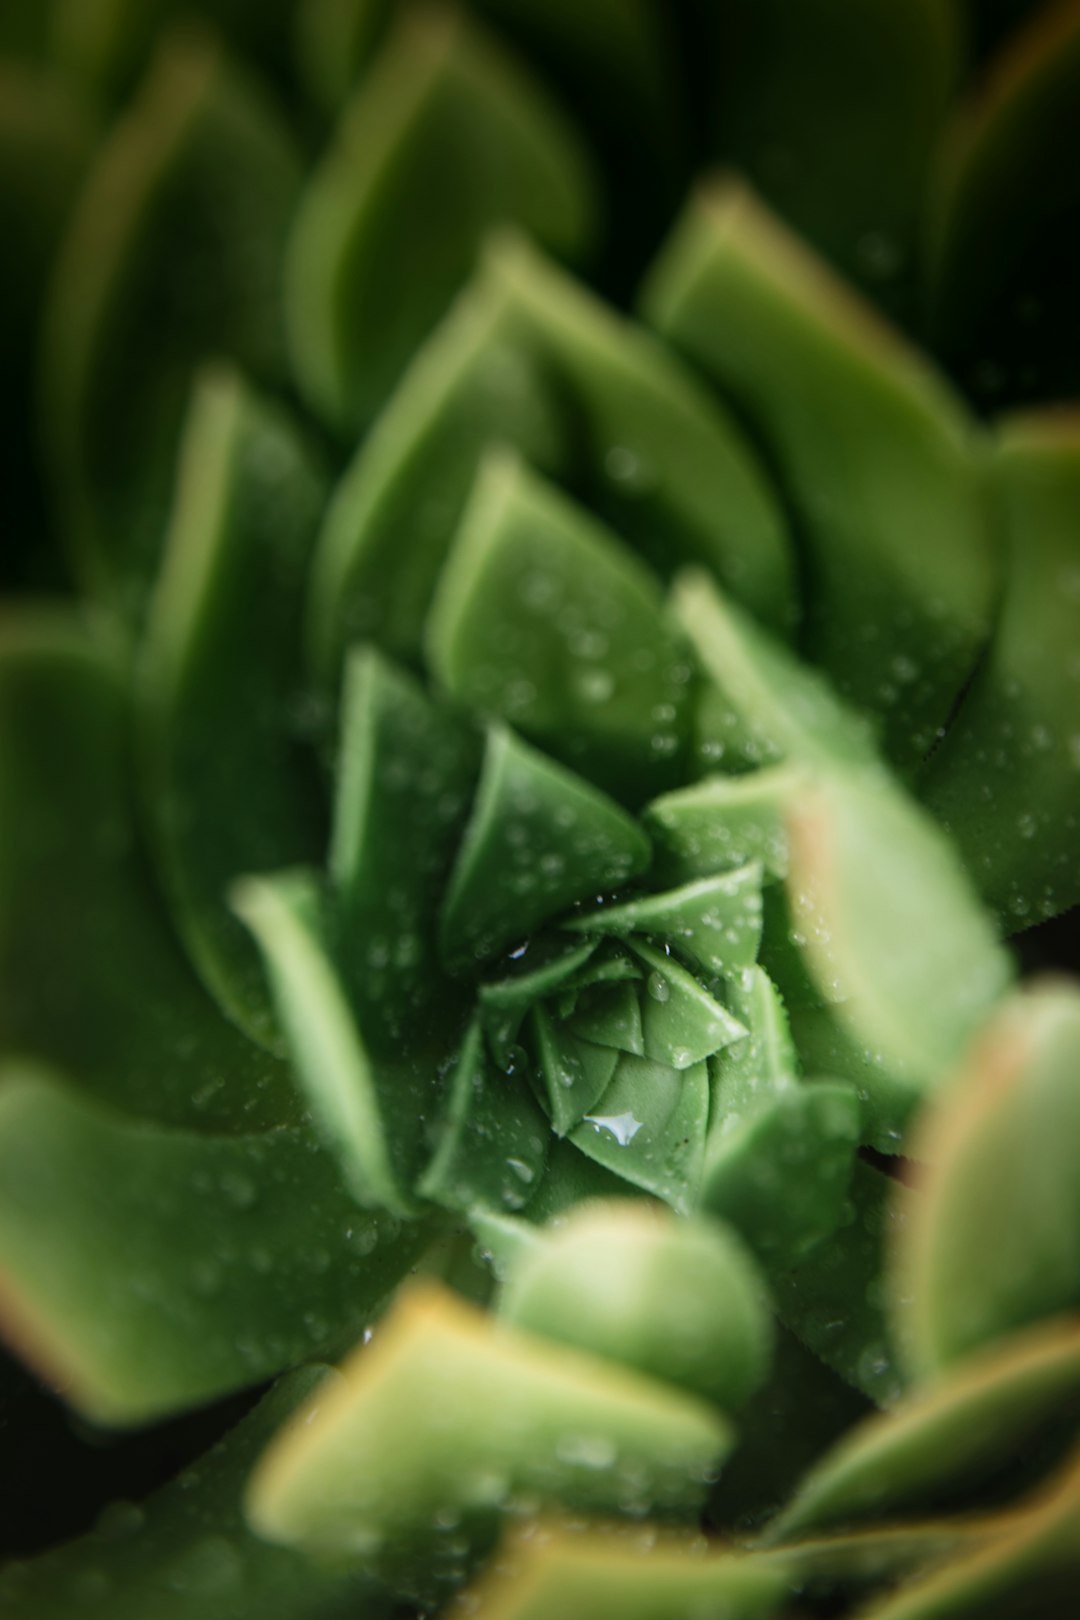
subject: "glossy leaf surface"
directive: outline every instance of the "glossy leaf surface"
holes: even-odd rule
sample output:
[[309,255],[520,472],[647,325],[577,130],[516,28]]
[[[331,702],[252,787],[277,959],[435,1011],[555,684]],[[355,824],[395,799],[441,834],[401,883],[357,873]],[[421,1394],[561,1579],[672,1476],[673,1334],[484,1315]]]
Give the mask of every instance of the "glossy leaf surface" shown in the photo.
[[641,1004],[644,1056],[656,1062],[667,1063],[680,1072],[699,1063],[746,1034],[744,1026],[672,956],[637,939],[631,946],[647,973]]
[[991,474],[1006,541],[1006,591],[991,646],[950,729],[927,766],[921,790],[924,799],[958,845],[976,882],[1009,933],[1064,911],[1080,901],[1080,664],[1075,655],[1080,642],[1080,417],[1067,410],[1051,410],[1005,421],[999,432]]
[[885,1063],[886,1070],[922,1090],[936,1085],[1008,987],[1012,968],[951,847],[936,825],[885,778],[837,774],[803,790],[788,809],[791,862],[788,884],[793,916],[812,974],[854,1038]]
[[558,1019],[551,1019],[542,1007],[533,1013],[537,1055],[544,1086],[544,1103],[556,1134],[563,1137],[596,1107],[611,1081],[619,1059],[617,1034],[610,1028],[596,1032],[608,1035],[608,1041],[599,1044],[580,1037]]
[[787,1539],[813,1528],[848,1524],[868,1518],[903,1515],[954,1501],[961,1483],[981,1484],[1014,1458],[1041,1428],[1073,1421],[1080,1409],[1080,1331],[1065,1318],[997,1343],[986,1353],[967,1358],[945,1374],[916,1389],[886,1415],[877,1415],[853,1430],[814,1468],[769,1531],[770,1537]]
[[[906,1347],[913,1367],[937,1370],[1007,1333],[1077,1304],[1080,1271],[1077,1160],[1080,1125],[1076,1069],[1080,1047],[1080,998],[1073,984],[1049,981],[1008,1002],[977,1041],[933,1109],[922,1119],[916,1151],[929,1167],[898,1250],[897,1294],[910,1299]],[[992,1252],[993,1267],[979,1260]]]
[[444,1116],[439,1127],[434,1154],[420,1182],[421,1193],[450,1209],[470,1213],[475,1210],[518,1211],[527,1203],[541,1176],[550,1141],[547,1123],[520,1071],[499,1074],[487,1057],[479,1024],[473,1022],[466,1034],[452,1071]]
[[577,423],[583,448],[579,453],[588,502],[664,576],[682,562],[709,566],[739,600],[778,631],[789,630],[795,616],[793,561],[786,521],[750,444],[723,406],[647,333],[616,316],[517,237],[496,239],[484,261],[484,273],[504,300],[525,341],[543,353]]
[[492,1571],[466,1595],[478,1620],[544,1620],[556,1613],[564,1620],[590,1620],[609,1605],[615,1605],[622,1620],[697,1620],[701,1615],[722,1615],[725,1620],[760,1620],[774,1612],[782,1600],[786,1583],[782,1572],[737,1552],[710,1550],[702,1537],[657,1539],[654,1531],[619,1532],[606,1525],[563,1531],[557,1524],[532,1528],[501,1549]]
[[134,1120],[80,1098],[73,1088],[29,1069],[6,1073],[0,1101],[0,1265],[6,1332],[78,1410],[102,1423],[142,1423],[253,1383],[356,1335],[423,1246],[423,1228],[415,1225],[399,1241],[388,1222],[360,1211],[341,1186],[331,1160],[302,1128],[279,1129],[257,1136],[212,1137]]
[[685,1215],[694,1205],[701,1172],[709,1103],[707,1068],[704,1063],[679,1071],[664,1063],[623,1053],[610,1085],[594,1109],[569,1138],[586,1155],[645,1191],[657,1196]]
[[445,13],[406,13],[344,113],[335,142],[308,184],[289,248],[289,315],[293,365],[308,402],[344,437],[366,424],[387,397],[419,342],[426,336],[468,275],[485,230],[507,220],[517,221],[557,252],[578,258],[592,231],[593,200],[588,160],[569,124],[531,76],[472,23]]
[[702,572],[685,573],[677,582],[674,599],[676,615],[685,628],[709,682],[699,706],[697,748],[702,767],[738,771],[788,760],[797,763],[871,765],[876,759],[868,726],[846,705],[838,701],[830,685],[727,598]]
[[718,1119],[715,1110],[708,1140],[702,1194],[702,1207],[733,1225],[757,1257],[773,1271],[797,1267],[835,1232],[844,1217],[860,1126],[859,1102],[850,1087],[818,1081],[810,1084],[784,1087],[738,1114]]
[[1065,1613],[1076,1589],[1080,1520],[1080,1468],[1074,1458],[1047,1490],[1023,1512],[1002,1517],[984,1546],[907,1585],[864,1609],[865,1620],[1010,1620],[1024,1612]]
[[851,1217],[794,1269],[770,1280],[780,1320],[833,1370],[880,1405],[889,1406],[900,1397],[906,1382],[897,1345],[903,1345],[908,1307],[904,1304],[887,1316],[886,1263],[899,1232],[912,1213],[912,1194],[873,1167],[856,1161],[851,1184]]
[[544,1233],[544,1240],[514,1262],[500,1296],[499,1315],[524,1329],[611,1359],[685,1388],[729,1409],[742,1405],[767,1373],[771,1338],[764,1282],[734,1233],[711,1221],[675,1222],[668,1213],[635,1204],[588,1205]]
[[108,639],[92,633],[69,611],[11,614],[0,633],[0,1018],[6,1051],[56,1065],[87,1091],[135,1115],[209,1130],[251,1130],[297,1118],[289,1077],[275,1060],[246,1041],[206,996],[182,954],[148,876],[135,822],[129,751],[129,703],[125,660]]
[[646,807],[642,819],[655,845],[657,870],[673,882],[685,883],[720,873],[732,872],[750,862],[760,862],[765,876],[771,879],[786,876],[788,861],[785,809],[801,782],[797,767],[777,767],[754,771],[738,777],[715,776],[663,796]]
[[557,758],[624,801],[633,803],[681,778],[688,731],[691,666],[688,649],[664,615],[658,582],[617,537],[503,453],[484,462],[439,582],[426,635],[430,669],[456,700],[472,709],[498,715]]
[[347,662],[342,706],[337,783],[329,864],[335,943],[351,1002],[374,1058],[393,1065],[405,1053],[414,1065],[436,1064],[461,1021],[462,1012],[443,975],[438,961],[437,926],[439,904],[467,818],[480,766],[480,741],[460,718],[431,701],[420,684],[370,649],[356,649]]
[[932,369],[844,287],[742,187],[732,184],[702,194],[691,206],[646,289],[645,304],[659,330],[702,365],[745,409],[768,445],[797,512],[808,552],[804,645],[845,699],[880,721],[888,755],[910,770],[926,752],[946,718],[987,634],[995,572],[981,501],[977,440],[964,411]]
[[181,447],[179,487],[140,667],[149,813],[174,914],[198,971],[227,1014],[261,1044],[278,1044],[262,973],[249,938],[227,906],[228,886],[244,872],[316,859],[323,851],[325,814],[304,731],[305,695],[301,661],[299,603],[325,494],[321,471],[287,418],[249,391],[233,374],[204,375],[193,400]]
[[338,1157],[348,1186],[359,1202],[405,1215],[417,1212],[412,1185],[426,1156],[425,1127],[438,1106],[438,1073],[430,1068],[417,1072],[406,1053],[389,1055],[369,1049],[334,948],[334,934],[326,896],[315,876],[302,870],[275,876],[245,879],[233,890],[236,912],[252,933],[262,953],[279,1018],[301,1088],[320,1133]]
[[576,932],[610,934],[620,938],[638,933],[655,940],[672,942],[679,951],[691,957],[708,976],[732,973],[752,966],[757,956],[761,933],[761,866],[753,861],[732,870],[671,891],[572,918],[566,926]]
[[[383,1561],[438,1537],[438,1515],[482,1516],[518,1495],[603,1511],[625,1511],[632,1499],[668,1514],[692,1511],[702,1494],[702,1478],[731,1447],[727,1422],[704,1403],[612,1364],[496,1324],[441,1290],[419,1287],[399,1298],[392,1315],[342,1369],[346,1383],[323,1400],[309,1422],[302,1410],[264,1457],[252,1480],[248,1501],[251,1523],[269,1539],[311,1549],[368,1551]],[[591,1459],[602,1452],[607,1461],[600,1468]]]
[[448,963],[462,969],[528,937],[535,928],[578,901],[621,885],[645,869],[651,856],[648,842],[636,823],[610,799],[573,774],[541,755],[503,726],[491,726],[476,802],[446,891],[441,920],[443,951]]
[[485,451],[493,444],[513,446],[538,468],[557,473],[571,462],[569,430],[540,359],[516,338],[503,301],[484,285],[469,287],[412,362],[336,489],[316,555],[309,592],[308,639],[313,667],[323,684],[332,686],[344,650],[351,641],[374,638],[393,656],[415,660],[438,577]]

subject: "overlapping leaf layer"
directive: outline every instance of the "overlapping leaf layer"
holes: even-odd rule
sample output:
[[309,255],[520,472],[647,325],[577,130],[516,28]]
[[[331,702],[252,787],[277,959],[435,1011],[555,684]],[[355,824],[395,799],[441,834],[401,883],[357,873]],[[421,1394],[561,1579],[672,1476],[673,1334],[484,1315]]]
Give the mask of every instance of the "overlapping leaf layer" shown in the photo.
[[8,242],[0,314],[5,522],[0,660],[0,1327],[10,1348],[92,1432],[160,1425],[246,1391],[253,1407],[201,1462],[145,1498],[28,1532],[0,1579],[0,1616],[478,1616],[482,1620],[685,1620],[841,1613],[878,1619],[1066,1613],[1080,1573],[1080,988],[1066,976],[1024,978],[1007,939],[1080,901],[1080,353],[1071,271],[1080,260],[1080,193],[1067,152],[1080,104],[1080,9],[922,1],[480,1],[454,8],[360,0],[55,0],[0,17],[0,216]]

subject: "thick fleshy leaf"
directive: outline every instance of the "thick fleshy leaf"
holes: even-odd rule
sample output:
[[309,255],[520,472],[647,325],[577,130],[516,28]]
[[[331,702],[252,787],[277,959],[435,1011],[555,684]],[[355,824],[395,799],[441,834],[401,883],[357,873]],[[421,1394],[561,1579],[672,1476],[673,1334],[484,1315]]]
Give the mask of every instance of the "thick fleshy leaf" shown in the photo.
[[[709,683],[700,696],[695,747],[702,769],[745,770],[789,759],[796,763],[846,763],[859,766],[871,765],[876,759],[868,725],[837,698],[831,685],[730,601],[704,573],[686,572],[675,584],[675,609],[699,658]],[[770,781],[779,785],[781,778],[771,775]]]
[[761,892],[762,868],[759,862],[750,862],[729,872],[698,880],[681,888],[571,918],[565,926],[575,932],[608,934],[624,938],[636,932],[654,940],[671,942],[679,951],[692,957],[707,975],[723,975],[749,968],[756,961],[761,935]]
[[[791,1254],[793,1261],[836,1225],[835,1217],[823,1230],[822,1220],[833,1215],[851,1177],[850,1103],[830,1086],[820,1099],[797,1085],[798,1063],[783,999],[769,975],[758,966],[731,977],[724,987],[728,1005],[749,1034],[711,1057],[709,1064],[711,1098],[702,1195],[704,1206],[728,1214],[756,1250],[774,1263],[781,1254]],[[789,1172],[779,1184],[773,1178],[774,1159],[788,1160]],[[820,1163],[813,1163],[813,1144],[821,1144],[823,1132],[827,1138]]]
[[541,755],[500,724],[489,728],[487,749],[473,810],[444,899],[441,925],[444,956],[449,965],[463,970],[530,935],[534,929],[578,901],[620,886],[644,870],[652,856],[648,842],[638,825],[610,799],[578,777]]
[[584,1153],[629,1182],[669,1203],[677,1212],[685,1214],[695,1205],[701,1174],[709,1105],[708,1074],[704,1063],[678,1072],[668,1065],[625,1054],[620,1059],[613,1080],[593,1111],[569,1138]]
[[993,485],[1004,524],[1007,549],[1006,589],[991,648],[924,777],[921,795],[958,844],[975,881],[1010,933],[1065,910],[1080,901],[1080,666],[1075,653],[1080,644],[1080,414],[1065,408],[1013,419],[1002,426],[993,465]]
[[498,1324],[431,1284],[401,1294],[389,1318],[343,1368],[345,1383],[289,1425],[261,1460],[249,1489],[249,1515],[254,1528],[269,1539],[312,1550],[366,1552],[377,1565],[416,1564],[430,1575],[442,1526],[453,1517],[460,1536],[519,1498],[615,1513],[654,1510],[669,1515],[693,1512],[703,1496],[703,1482],[731,1447],[728,1423],[708,1404],[617,1365]]
[[837,1229],[848,1210],[847,1202],[859,1136],[860,1116],[858,1100],[851,1087],[817,1080],[812,1084],[783,1086],[750,1105],[743,1115],[714,1116],[707,1143],[701,1198],[702,1208],[732,1224],[771,1273],[798,1266]]
[[644,1058],[645,1048],[641,998],[637,982],[620,981],[613,984],[600,983],[586,989],[577,1001],[569,1019],[569,1026],[575,1034],[588,1041]]
[[805,1073],[827,1075],[848,1083],[855,1088],[861,1109],[861,1140],[885,1155],[911,1151],[908,1129],[922,1096],[922,1091],[907,1078],[899,1078],[887,1068],[880,1052],[869,1047],[844,1021],[844,1009],[837,1004],[823,1005],[788,1002],[788,1015],[800,1065]]
[[326,490],[321,473],[288,419],[248,390],[235,375],[219,372],[201,378],[183,436],[178,492],[139,672],[151,823],[175,917],[197,970],[226,1013],[262,1044],[276,1045],[276,1031],[261,969],[250,938],[226,904],[227,888],[241,873],[315,860],[325,844],[325,817],[313,764],[306,755],[299,603]]
[[877,1611],[872,1607],[850,1608],[851,1600],[870,1591],[893,1590],[900,1582],[925,1575],[993,1543],[1004,1528],[1011,1528],[1011,1516],[993,1514],[948,1518],[815,1536],[756,1554],[765,1565],[785,1570],[790,1584],[808,1609],[817,1601],[829,1608],[841,1603],[844,1611],[862,1620]]
[[540,1180],[549,1144],[549,1128],[525,1078],[520,1060],[508,1072],[498,1073],[486,1054],[481,1023],[473,1020],[455,1060],[443,1117],[439,1126],[434,1154],[420,1181],[420,1192],[447,1208],[466,1214],[477,1208],[511,1213],[524,1208]]
[[[810,969],[838,1018],[868,1053],[868,1074],[881,1059],[890,1096],[902,1081],[919,1091],[935,1088],[1008,986],[1012,969],[955,853],[936,824],[885,777],[836,773],[806,787],[788,807],[791,865],[788,886],[795,926]],[[889,1098],[883,1094],[873,1104],[881,1112]]]
[[248,1620],[254,1609],[263,1620],[308,1620],[315,1611],[322,1620],[353,1620],[359,1609],[373,1620],[390,1614],[390,1598],[365,1577],[345,1570],[322,1569],[302,1556],[255,1537],[241,1514],[241,1494],[250,1469],[276,1430],[334,1374],[317,1365],[290,1374],[204,1457],[142,1503],[114,1502],[105,1509],[92,1531],[33,1560],[8,1564],[0,1578],[0,1618],[14,1620],[30,1615],[44,1620],[145,1620],[150,1613],[162,1620]]
[[1073,984],[1048,982],[1010,1001],[987,1027],[932,1110],[922,1117],[914,1153],[928,1165],[909,1221],[898,1242],[895,1292],[906,1303],[906,1348],[912,1365],[923,1371],[945,1367],[981,1345],[1046,1315],[1080,1305],[1080,1092],[1075,1081],[1080,1054],[1080,993]]
[[133,108],[111,133],[85,188],[60,260],[49,309],[44,398],[56,482],[75,561],[86,583],[128,613],[139,608],[156,565],[171,493],[175,454],[192,371],[207,353],[232,357],[258,381],[280,381],[284,366],[279,276],[284,239],[300,175],[288,133],[258,91],[204,42],[185,39],[163,48]]
[[544,1227],[568,1216],[584,1203],[598,1201],[635,1200],[640,1196],[630,1185],[582,1153],[570,1142],[555,1137],[551,1143],[543,1178],[523,1215],[506,1215],[478,1209],[470,1212],[469,1225],[476,1238],[482,1258],[490,1266],[497,1281],[503,1281],[520,1255],[544,1241]]
[[458,716],[435,704],[411,676],[389,664],[372,648],[354,650],[346,664],[333,830],[329,861],[338,952],[356,1017],[374,1058],[393,1063],[402,1053],[429,1054],[432,1067],[444,1053],[461,1017],[439,966],[436,934],[440,900],[468,814],[480,766],[480,742]]
[[767,621],[784,627],[792,620],[793,573],[784,519],[752,454],[714,400],[646,334],[617,318],[520,241],[502,237],[487,252],[480,274],[416,358],[346,475],[330,511],[317,560],[310,605],[310,638],[316,665],[327,680],[349,639],[376,635],[391,652],[414,658],[437,577],[484,452],[492,444],[511,445],[533,464],[565,481],[665,575],[681,561],[703,561],[728,580],[734,592]]
[[999,1343],[919,1388],[885,1415],[876,1415],[848,1433],[817,1465],[799,1487],[792,1501],[769,1526],[769,1540],[785,1540],[809,1530],[955,1505],[961,1485],[985,1486],[1027,1450],[1040,1431],[1075,1423],[1080,1416],[1080,1328],[1064,1318]]
[[135,1120],[80,1098],[74,1089],[37,1071],[8,1068],[0,1094],[0,1316],[5,1333],[80,1412],[104,1423],[141,1423],[256,1382],[355,1336],[420,1251],[426,1229],[413,1225],[399,1240],[392,1223],[359,1211],[307,1129],[285,1128],[257,1136],[213,1137]]
[[906,1307],[894,1309],[891,1321],[886,1318],[887,1292],[884,1267],[897,1232],[910,1217],[914,1198],[903,1186],[858,1160],[851,1181],[851,1215],[793,1271],[769,1277],[780,1320],[833,1370],[880,1405],[893,1405],[906,1387],[897,1347],[904,1342]]
[[633,1198],[639,1196],[629,1184],[583,1153],[571,1141],[553,1139],[545,1175],[526,1211],[529,1221],[543,1225],[567,1214],[585,1200]]
[[746,1028],[671,955],[635,939],[630,948],[643,964],[647,974],[641,999],[642,1021],[645,1057],[657,1063],[667,1063],[680,1072],[698,1064],[723,1048],[745,1037]]
[[[646,0],[593,0],[584,8],[572,0],[474,0],[472,8],[534,67],[580,128],[601,168],[606,203],[601,279],[605,285],[614,279],[619,291],[630,288],[678,199],[678,169],[685,133],[672,82],[673,61],[668,28]],[[338,108],[366,70],[394,9],[393,0],[302,0],[297,17],[301,68],[310,96],[329,111]],[[649,141],[641,141],[642,128],[649,129]]]
[[[593,940],[593,953],[586,964],[579,968],[567,982],[567,992],[582,992],[589,989],[636,982],[643,977],[643,970],[624,947],[612,940],[608,940],[598,946]],[[568,924],[570,919],[565,919],[562,925],[569,932]]]
[[557,1136],[565,1136],[594,1108],[608,1087],[620,1057],[615,1046],[594,1043],[579,1037],[559,1019],[550,1018],[541,1006],[533,1012],[532,1026],[539,1072],[543,1082],[543,1102]]
[[448,13],[407,13],[344,113],[338,136],[308,185],[289,246],[289,309],[292,357],[298,380],[311,405],[341,434],[350,434],[374,417],[419,343],[431,330],[470,271],[483,234],[494,224],[513,219],[561,254],[580,257],[592,230],[593,196],[587,157],[563,116],[537,83],[472,23]]
[[525,341],[540,348],[566,397],[584,443],[580,473],[587,502],[665,577],[680,563],[697,563],[709,568],[753,614],[780,632],[790,628],[795,616],[795,569],[786,520],[752,447],[722,405],[646,332],[613,314],[520,239],[507,236],[492,243],[483,270],[505,301]]
[[342,719],[341,759],[330,861],[331,892],[325,898],[314,880],[302,873],[249,881],[238,889],[235,902],[263,952],[297,1069],[320,1127],[341,1158],[347,1178],[360,1200],[408,1213],[414,1206],[413,1185],[425,1161],[442,1090],[441,1074],[456,1040],[464,1012],[439,966],[435,937],[439,898],[474,780],[476,747],[454,717],[440,713],[417,685],[370,650],[356,651],[348,667]]
[[620,1532],[609,1525],[560,1527],[541,1523],[521,1529],[503,1546],[482,1579],[464,1595],[467,1611],[479,1620],[573,1620],[595,1620],[599,1614],[617,1614],[621,1620],[703,1620],[707,1616],[723,1616],[723,1620],[766,1620],[782,1603],[788,1582],[784,1571],[750,1555],[710,1547],[704,1537],[659,1536],[653,1526]]
[[[805,957],[806,936],[793,915],[793,908],[787,887],[782,884],[769,884],[763,890],[763,929],[760,960],[778,990],[788,1011],[804,1007],[818,1008],[839,997],[840,989],[815,977]],[[785,829],[784,840],[786,850],[787,838]]]
[[148,877],[134,822],[129,766],[127,671],[124,660],[104,639],[94,636],[67,610],[8,615],[0,631],[0,1023],[4,1051],[54,1064],[86,1090],[134,1114],[195,1128],[252,1130],[298,1117],[289,1075],[273,1058],[244,1039],[205,995],[178,947]]
[[[233,903],[238,915],[251,931],[263,955],[274,1000],[300,1085],[317,1128],[339,1160],[347,1185],[358,1202],[406,1215],[416,1213],[413,1185],[426,1156],[426,1137],[439,1103],[440,1075],[415,1049],[369,1049],[349,992],[349,981],[334,952],[335,929],[325,894],[316,876],[302,870],[243,880],[233,888]],[[385,1028],[376,1024],[376,1038],[385,1036]]]
[[595,951],[595,942],[572,943],[564,933],[531,938],[513,952],[507,975],[481,984],[479,988],[479,1009],[488,1043],[497,1062],[505,1065],[517,1039],[524,1019],[533,1006],[555,994],[589,962]]
[[1018,26],[978,82],[970,102],[959,109],[942,160],[930,217],[930,331],[936,346],[980,402],[988,406],[1073,398],[1080,388],[1076,343],[1080,330],[1073,291],[1080,268],[1080,179],[1068,157],[1080,139],[1080,16],[1069,0],[1056,4],[1025,7]]
[[721,2],[705,5],[712,31],[712,153],[743,171],[795,229],[878,302],[908,314],[913,311],[923,195],[940,128],[959,65],[961,38],[957,9],[945,0],[872,0],[852,6],[845,0],[756,0],[749,6]]
[[454,698],[473,708],[503,718],[536,743],[617,797],[635,803],[684,777],[692,667],[688,648],[665,616],[658,582],[642,563],[587,513],[501,450],[484,462],[438,585],[426,636],[429,666]]
[[1041,1493],[1026,1511],[1001,1517],[983,1546],[906,1585],[861,1611],[860,1620],[1014,1620],[1018,1615],[1067,1615],[1072,1608],[1080,1565],[1080,1463],[1074,1458],[1045,1493]]
[[592,1203],[563,1219],[513,1263],[499,1299],[499,1315],[521,1328],[626,1365],[699,1394],[725,1408],[740,1407],[767,1375],[772,1334],[764,1280],[734,1233],[709,1220],[675,1220],[668,1211],[639,1202]]
[[927,364],[840,283],[740,185],[734,183],[702,193],[692,204],[646,288],[645,305],[661,332],[698,361],[747,412],[770,452],[796,510],[809,553],[804,645],[847,701],[880,720],[888,754],[908,769],[918,764],[944,723],[987,635],[996,572],[983,509],[976,433],[958,402]]
[[674,882],[687,883],[759,862],[766,880],[781,877],[787,874],[788,859],[785,815],[788,803],[803,781],[797,767],[779,765],[736,777],[712,776],[694,785],[663,796],[646,807],[641,818],[655,846],[657,873]]
[[724,1137],[734,1123],[793,1084],[798,1071],[796,1054],[791,1036],[787,1011],[775,985],[761,967],[755,966],[731,977],[724,989],[731,1010],[748,1033],[746,1038],[733,1042],[714,1057],[710,1065],[712,1096],[710,1136]]
[[547,472],[559,472],[570,465],[569,428],[540,360],[514,336],[504,300],[488,285],[470,286],[417,355],[348,468],[334,496],[317,551],[309,594],[308,637],[312,663],[322,683],[333,688],[344,649],[353,641],[377,638],[380,646],[395,656],[416,660],[435,584],[483,456],[490,444],[510,445]]

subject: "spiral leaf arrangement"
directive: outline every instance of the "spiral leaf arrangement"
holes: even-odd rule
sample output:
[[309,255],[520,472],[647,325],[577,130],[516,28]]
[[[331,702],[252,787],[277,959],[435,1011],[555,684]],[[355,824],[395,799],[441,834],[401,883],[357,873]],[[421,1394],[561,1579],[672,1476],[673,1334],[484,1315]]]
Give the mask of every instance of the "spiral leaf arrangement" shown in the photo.
[[198,1431],[207,1452],[148,1496],[101,1482],[86,1515],[24,1533],[0,1579],[0,1616],[319,1620],[362,1614],[512,1620],[845,1614],[876,1620],[1067,1613],[1080,1571],[1080,997],[1074,980],[1021,970],[1059,947],[1080,892],[1080,437],[1074,272],[1080,265],[1080,186],[1061,156],[1079,131],[1080,11],[1075,4],[966,7],[943,0],[565,3],[486,0],[456,11],[368,0],[56,1],[0,19],[0,218],[19,251],[3,269],[5,600],[0,633],[0,1329],[51,1396],[5,1361],[2,1397],[46,1459],[58,1398],[92,1430],[150,1429],[250,1391]]

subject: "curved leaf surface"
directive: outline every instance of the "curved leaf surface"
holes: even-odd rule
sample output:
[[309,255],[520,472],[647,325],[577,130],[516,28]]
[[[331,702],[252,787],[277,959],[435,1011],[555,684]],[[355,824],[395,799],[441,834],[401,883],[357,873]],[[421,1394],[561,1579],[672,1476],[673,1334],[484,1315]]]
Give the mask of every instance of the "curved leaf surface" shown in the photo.
[[251,1045],[219,1012],[190,970],[148,877],[135,823],[129,752],[127,662],[109,641],[88,631],[68,609],[10,615],[0,632],[0,1025],[5,1052],[54,1064],[89,1091],[135,1115],[205,1130],[252,1130],[297,1118],[296,1104],[287,1071],[267,1053]]
[[1080,414],[1052,409],[1006,421],[1000,428],[992,472],[1006,543],[1006,588],[992,643],[939,749],[931,757],[921,783],[921,796],[955,840],[977,885],[1011,932],[1063,912],[1080,900],[1080,663],[1075,652],[1080,643]]
[[980,1346],[1057,1311],[1074,1308],[1080,1300],[1080,1176],[1080,1104],[1076,1076],[1080,1044],[1080,994],[1072,983],[1047,981],[1010,1000],[985,1029],[934,1106],[922,1119],[915,1152],[929,1166],[897,1252],[896,1294],[908,1300],[906,1349],[913,1367],[931,1371],[946,1367]]
[[579,258],[592,232],[593,196],[587,155],[556,104],[549,102],[541,87],[471,21],[432,10],[405,14],[345,111],[337,137],[308,184],[289,246],[288,295],[291,354],[299,383],[311,406],[344,437],[366,425],[391,391],[417,345],[429,332],[471,270],[481,239],[492,225],[514,219],[558,253]]
[[227,906],[228,887],[241,873],[314,859],[322,851],[325,816],[313,763],[308,755],[298,606],[326,490],[320,470],[287,418],[249,391],[233,373],[214,372],[199,380],[181,446],[179,488],[141,658],[139,692],[144,730],[148,810],[177,925],[207,987],[246,1033],[271,1048],[278,1044],[265,983],[249,937]]
[[735,182],[703,192],[692,204],[646,287],[645,306],[659,331],[694,359],[739,403],[762,436],[795,509],[806,550],[805,647],[845,699],[880,722],[887,754],[908,770],[915,767],[937,737],[988,633],[996,570],[982,499],[980,445],[974,424],[934,370],[827,271],[746,189]]
[[211,1137],[131,1119],[79,1097],[74,1089],[44,1074],[17,1069],[6,1074],[0,1094],[0,1316],[5,1332],[84,1415],[108,1424],[142,1423],[243,1388],[355,1336],[419,1253],[426,1231],[415,1225],[399,1238],[392,1222],[359,1211],[307,1130],[287,1127],[257,1136]]
[[727,1422],[705,1403],[601,1359],[496,1324],[441,1289],[417,1286],[399,1297],[392,1314],[343,1368],[344,1382],[312,1414],[302,1411],[265,1454],[251,1481],[247,1509],[253,1528],[270,1539],[311,1550],[364,1552],[378,1566],[431,1558],[441,1520],[452,1516],[466,1533],[516,1497],[614,1513],[651,1508],[667,1515],[691,1514],[703,1495],[703,1480],[731,1447]]
[[449,693],[464,705],[504,719],[557,758],[620,799],[634,803],[682,778],[687,737],[692,666],[688,649],[664,615],[659,583],[613,534],[502,451],[484,462],[439,580],[427,629],[428,664]]
[[232,358],[258,381],[273,384],[285,375],[279,264],[299,181],[299,163],[288,132],[261,94],[207,42],[193,38],[163,46],[134,105],[114,128],[89,177],[62,251],[49,305],[45,353],[44,398],[54,476],[75,564],[87,585],[130,617],[140,609],[156,565],[171,496],[174,460],[192,372],[207,352]]

